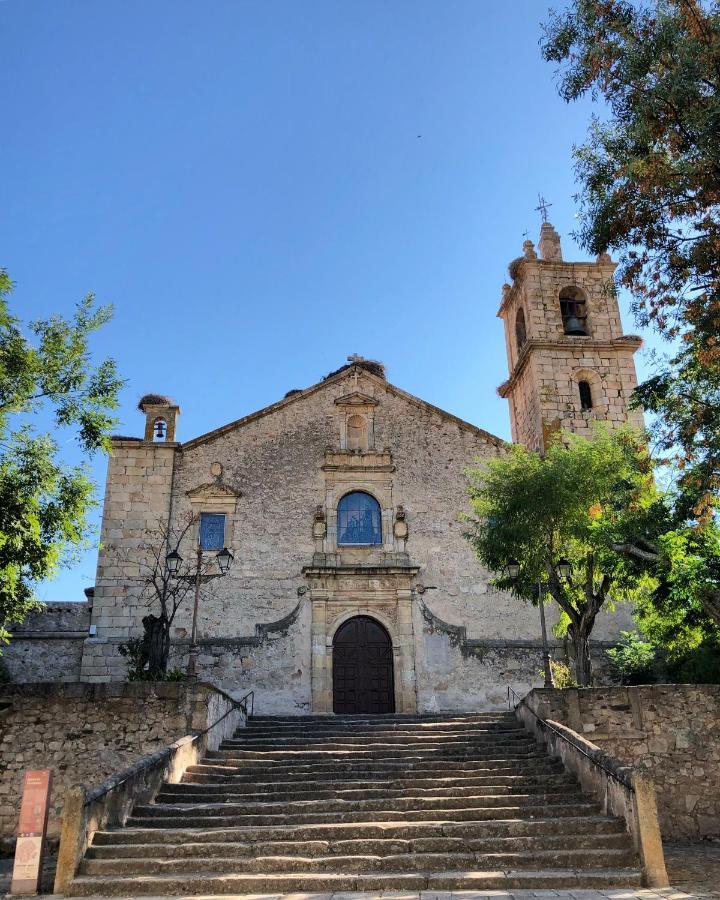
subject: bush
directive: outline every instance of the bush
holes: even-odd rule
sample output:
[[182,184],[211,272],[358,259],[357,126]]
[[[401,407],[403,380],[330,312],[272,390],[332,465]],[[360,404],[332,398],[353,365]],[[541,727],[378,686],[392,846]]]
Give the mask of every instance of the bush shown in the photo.
[[706,642],[667,664],[667,673],[669,680],[678,683],[705,684],[720,684],[720,647],[714,642]]
[[550,665],[553,686],[560,689],[565,688],[574,688],[579,687],[575,679],[569,666],[565,663],[551,658]]
[[176,682],[185,680],[186,672],[178,667],[163,673],[159,676],[151,676],[147,670],[148,662],[146,638],[142,637],[130,638],[126,643],[119,645],[118,650],[120,654],[128,659],[128,681],[161,681]]
[[632,685],[653,683],[658,680],[658,659],[656,649],[653,644],[646,641],[636,632],[621,632],[621,640],[618,646],[606,652],[613,675],[624,685]]

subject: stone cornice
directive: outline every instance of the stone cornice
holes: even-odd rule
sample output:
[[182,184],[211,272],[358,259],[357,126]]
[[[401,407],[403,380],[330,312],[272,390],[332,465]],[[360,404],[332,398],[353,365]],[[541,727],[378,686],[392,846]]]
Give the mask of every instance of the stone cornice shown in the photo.
[[497,393],[505,399],[512,391],[525,368],[534,350],[561,350],[565,351],[581,349],[596,351],[626,349],[636,352],[642,345],[643,339],[636,335],[625,335],[608,341],[595,340],[591,336],[585,337],[578,336],[559,338],[555,340],[537,339],[527,339],[516,364],[508,379],[497,387]]

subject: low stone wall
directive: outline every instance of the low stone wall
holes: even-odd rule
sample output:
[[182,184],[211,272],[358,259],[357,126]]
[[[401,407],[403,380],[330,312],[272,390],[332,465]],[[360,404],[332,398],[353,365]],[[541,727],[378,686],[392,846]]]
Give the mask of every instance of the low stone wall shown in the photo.
[[20,805],[23,772],[33,768],[51,768],[54,778],[49,823],[49,836],[58,836],[63,799],[67,788],[80,783],[93,788],[140,758],[165,747],[190,732],[205,729],[220,717],[227,708],[228,696],[211,684],[153,683],[121,683],[105,684],[70,683],[62,684],[0,685],[0,839],[14,837]]
[[22,624],[13,626],[10,644],[2,649],[2,660],[13,682],[79,681],[84,641],[88,636],[92,606],[87,602],[48,602],[40,612],[30,614]]
[[554,690],[536,689],[527,696],[526,703],[543,718],[557,720],[590,739],[604,750],[640,770],[647,770],[656,785],[661,830],[665,838],[700,838],[720,835],[720,685],[650,685],[646,686]]

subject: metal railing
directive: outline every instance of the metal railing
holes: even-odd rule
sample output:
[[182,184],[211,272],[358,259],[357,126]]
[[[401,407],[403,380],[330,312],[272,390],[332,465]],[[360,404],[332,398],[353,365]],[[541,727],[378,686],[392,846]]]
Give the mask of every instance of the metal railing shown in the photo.
[[[248,718],[252,718],[254,711],[254,690],[251,690],[242,698],[237,702],[237,706],[243,709],[244,713]],[[250,711],[248,712],[247,704],[249,699],[250,705]]]
[[[521,705],[528,710],[541,726],[559,737],[576,751],[588,759],[591,763],[599,768],[624,787],[634,792],[634,788],[630,779],[626,779],[606,766],[587,751],[572,741],[564,734],[536,713],[523,698],[518,695],[511,686],[507,684],[507,694],[508,708],[512,710],[516,709]],[[511,695],[517,702],[513,704],[511,700]]]

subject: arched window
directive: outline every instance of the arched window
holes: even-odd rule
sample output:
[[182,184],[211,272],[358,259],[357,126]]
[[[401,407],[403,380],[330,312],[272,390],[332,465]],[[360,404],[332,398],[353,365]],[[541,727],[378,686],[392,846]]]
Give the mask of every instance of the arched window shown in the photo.
[[564,334],[572,336],[584,336],[588,335],[587,326],[587,315],[585,298],[579,288],[571,286],[561,289],[559,297]]
[[342,497],[337,507],[337,525],[338,545],[377,545],[382,544],[381,512],[379,503],[371,495],[357,490]]
[[584,379],[578,382],[581,409],[585,411],[593,408],[593,403],[590,383]]
[[516,315],[515,328],[517,351],[520,352],[526,341],[526,329],[524,312],[522,308],[519,308]]
[[365,417],[361,415],[355,414],[349,417],[346,424],[347,434],[347,450],[363,450],[367,449],[367,423]]
[[158,417],[153,424],[153,438],[154,442],[164,442],[167,438],[167,423],[164,418]]

